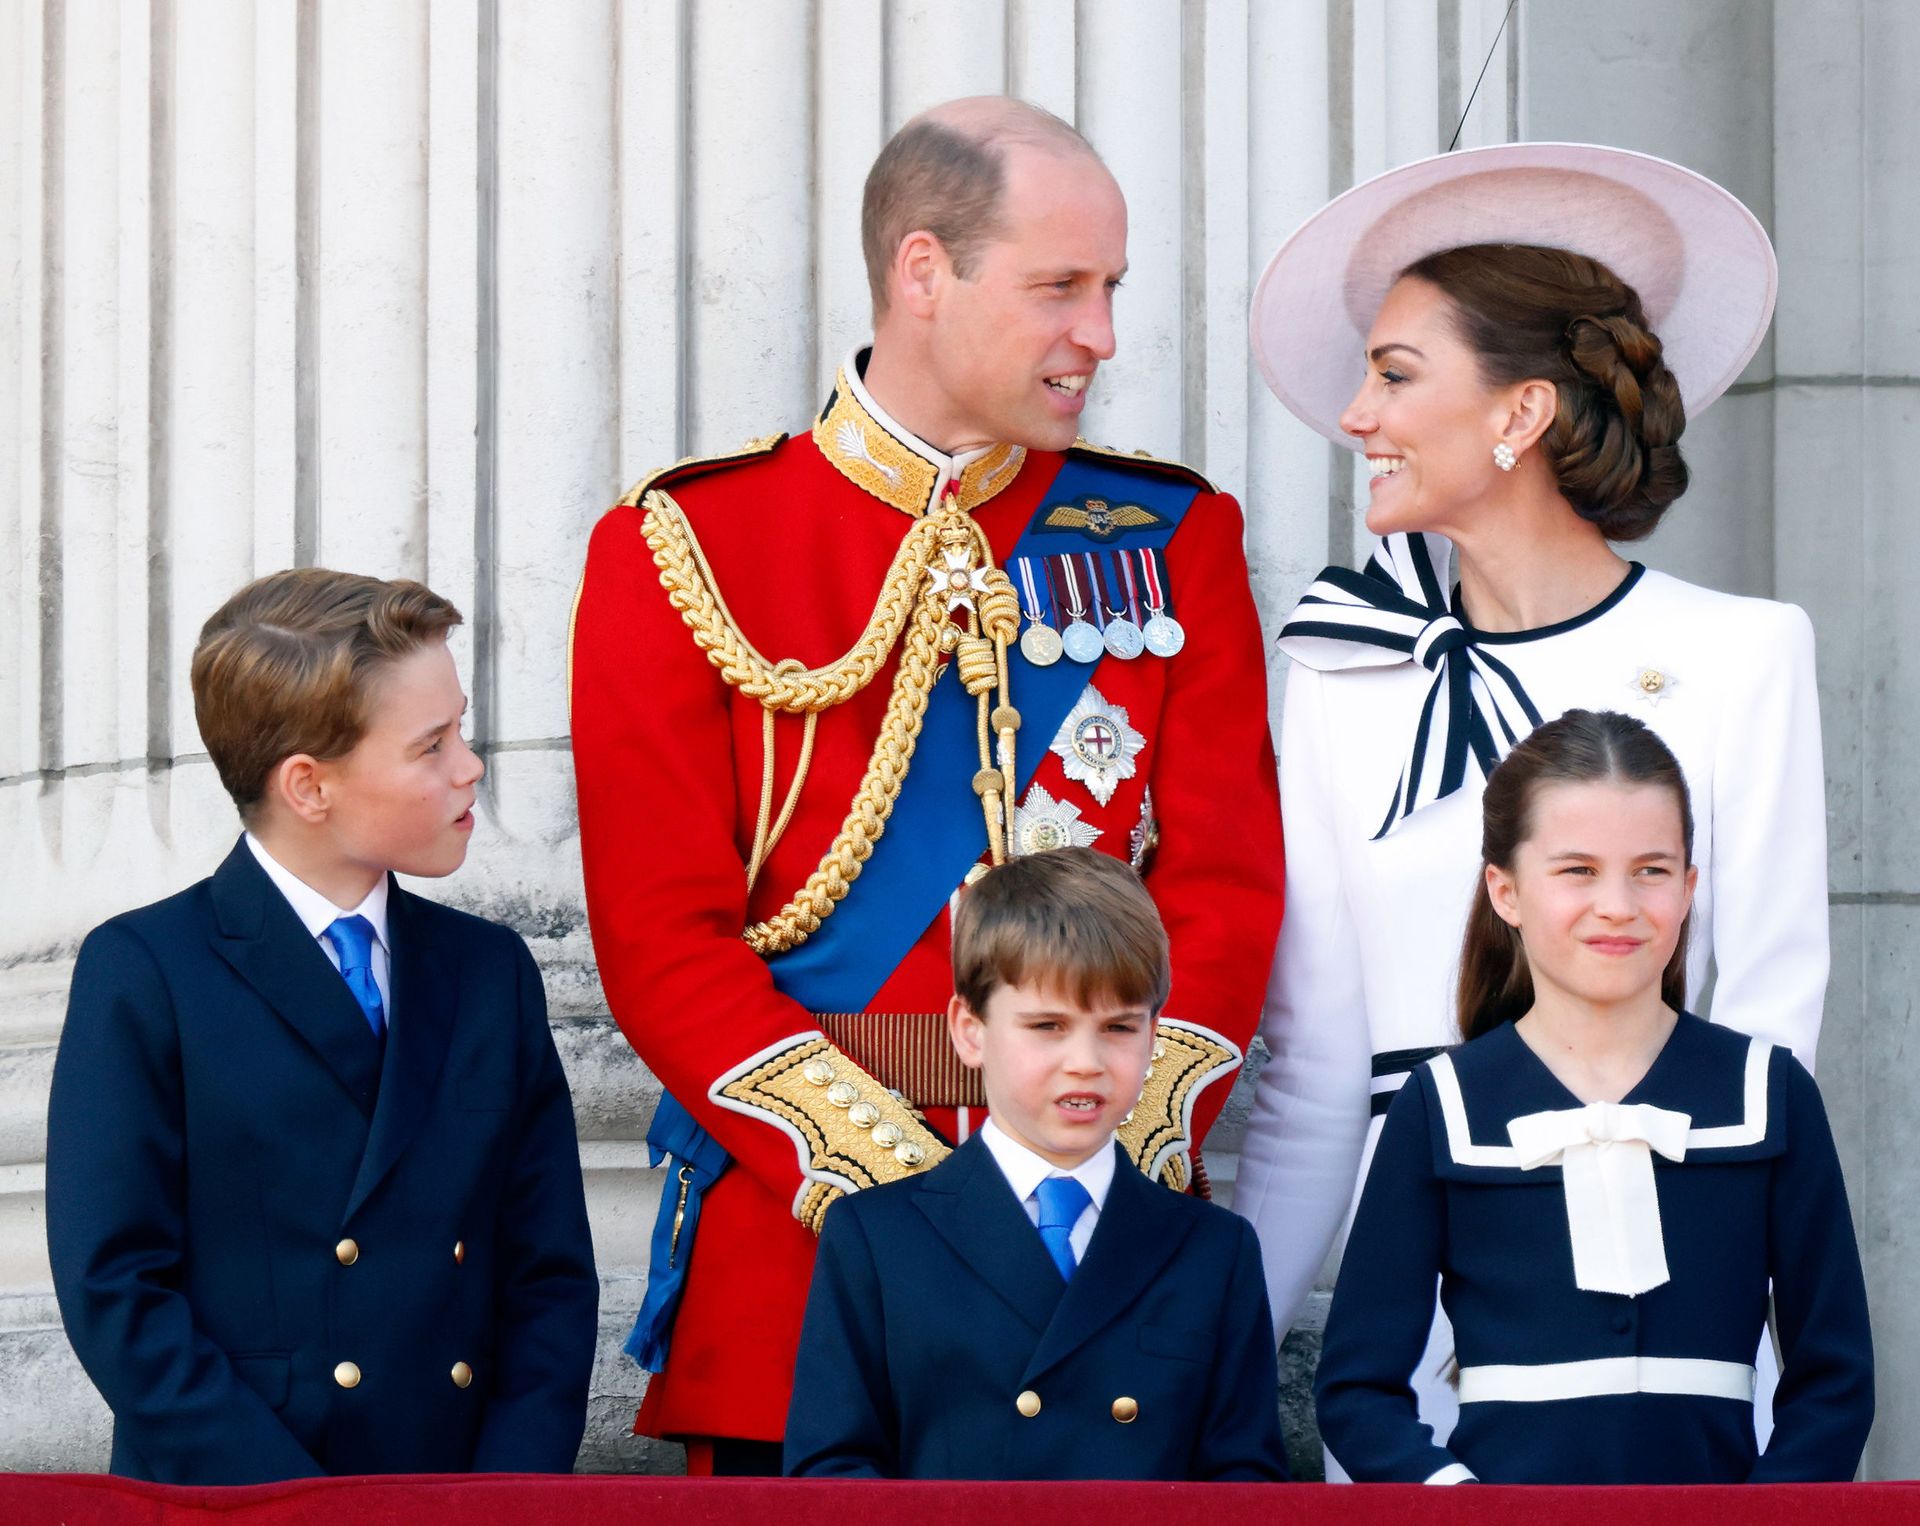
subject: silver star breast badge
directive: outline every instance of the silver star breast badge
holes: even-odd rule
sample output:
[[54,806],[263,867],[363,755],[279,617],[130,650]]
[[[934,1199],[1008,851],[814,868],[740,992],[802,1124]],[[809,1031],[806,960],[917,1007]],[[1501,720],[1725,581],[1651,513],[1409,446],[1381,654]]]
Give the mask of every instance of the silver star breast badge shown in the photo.
[[1080,809],[1069,802],[1054,799],[1045,788],[1035,782],[1030,788],[1025,800],[1016,809],[1014,830],[1019,853],[1026,855],[1072,847],[1090,847],[1101,835],[1101,831],[1082,820]]
[[1085,783],[1097,802],[1105,806],[1111,800],[1121,780],[1132,777],[1136,771],[1135,758],[1145,747],[1147,739],[1130,725],[1127,710],[1110,702],[1090,685],[1065,720],[1050,749],[1061,758],[1067,779]]

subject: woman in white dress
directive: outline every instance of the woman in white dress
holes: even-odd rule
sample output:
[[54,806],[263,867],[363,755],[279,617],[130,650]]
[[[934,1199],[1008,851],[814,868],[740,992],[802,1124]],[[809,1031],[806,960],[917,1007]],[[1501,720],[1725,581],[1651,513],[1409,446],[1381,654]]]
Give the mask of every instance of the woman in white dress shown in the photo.
[[[1811,627],[1798,607],[1695,587],[1620,557],[1611,544],[1645,537],[1688,484],[1677,443],[1685,423],[1729,387],[1758,347],[1772,312],[1776,267],[1763,229],[1737,198],[1687,169],[1641,155],[1585,145],[1522,144],[1468,151],[1405,166],[1355,188],[1313,217],[1273,258],[1254,297],[1253,338],[1268,383],[1296,416],[1366,456],[1372,473],[1367,527],[1381,539],[1364,571],[1328,568],[1289,618],[1279,643],[1290,658],[1280,759],[1287,860],[1287,908],[1261,1033],[1272,1058],[1259,1078],[1234,1200],[1260,1231],[1274,1314],[1283,1333],[1297,1315],[1355,1200],[1385,1106],[1415,1066],[1458,1038],[1450,1003],[1465,916],[1477,881],[1480,789],[1498,757],[1542,720],[1576,707],[1625,710],[1644,718],[1680,758],[1696,805],[1699,882],[1687,986],[1692,1011],[1789,1048],[1811,1068],[1828,970],[1824,791]],[[1412,1381],[1439,1441],[1452,1429],[1451,1336],[1441,1321]]]

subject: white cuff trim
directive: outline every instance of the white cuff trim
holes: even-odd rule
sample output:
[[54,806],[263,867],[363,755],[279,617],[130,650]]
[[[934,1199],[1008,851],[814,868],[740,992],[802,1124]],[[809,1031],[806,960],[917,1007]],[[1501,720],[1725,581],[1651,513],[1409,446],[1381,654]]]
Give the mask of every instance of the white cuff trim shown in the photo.
[[1467,1482],[1477,1482],[1477,1476],[1462,1463],[1454,1462],[1442,1468],[1424,1481],[1427,1485],[1451,1485]]

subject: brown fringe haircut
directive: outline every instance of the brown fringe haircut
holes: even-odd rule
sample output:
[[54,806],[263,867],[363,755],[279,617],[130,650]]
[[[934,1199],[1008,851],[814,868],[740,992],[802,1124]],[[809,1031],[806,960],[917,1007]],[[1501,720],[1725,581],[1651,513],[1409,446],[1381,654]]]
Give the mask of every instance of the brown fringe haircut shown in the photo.
[[[1662,740],[1639,719],[1611,711],[1572,710],[1538,728],[1502,760],[1489,779],[1483,797],[1482,863],[1464,938],[1456,997],[1456,1013],[1462,1037],[1468,1041],[1525,1015],[1534,1002],[1533,981],[1520,933],[1496,914],[1485,882],[1488,865],[1511,871],[1517,849],[1532,835],[1532,805],[1541,787],[1561,783],[1613,783],[1657,786],[1671,790],[1680,813],[1685,857],[1691,865],[1694,833],[1689,791],[1680,764]],[[1691,926],[1691,910],[1661,979],[1661,999],[1677,1012],[1686,1006],[1686,957]]]
[[1101,1001],[1140,1006],[1157,1016],[1172,984],[1169,943],[1156,906],[1137,874],[1125,862],[1087,848],[1069,848],[1015,858],[992,870],[963,892],[953,926],[952,949],[955,992],[983,1020],[988,1000],[998,988],[1032,982],[1055,989],[1085,1009]]
[[349,752],[364,734],[375,683],[387,666],[446,634],[463,619],[453,604],[415,581],[381,579],[320,568],[301,568],[270,574],[240,589],[203,625],[190,669],[196,718],[210,757],[244,821],[251,822],[275,766],[296,753],[331,760]]

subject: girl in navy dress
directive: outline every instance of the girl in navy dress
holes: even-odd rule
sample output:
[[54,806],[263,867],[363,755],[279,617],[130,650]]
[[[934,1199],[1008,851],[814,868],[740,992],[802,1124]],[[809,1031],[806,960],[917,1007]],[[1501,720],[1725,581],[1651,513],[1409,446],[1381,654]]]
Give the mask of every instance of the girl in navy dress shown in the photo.
[[[1686,933],[1695,880],[1690,802],[1681,765],[1644,723],[1617,713],[1574,710],[1536,730],[1494,770],[1483,797],[1483,868],[1462,953],[1458,998],[1464,1046],[1420,1065],[1389,1108],[1334,1297],[1316,1388],[1320,1426],[1331,1455],[1359,1482],[1664,1483],[1850,1480],[1873,1418],[1872,1357],[1863,1279],[1838,1160],[1815,1083],[1789,1051],[1684,1012]],[[1456,1337],[1459,1419],[1445,1448],[1419,1418],[1408,1376],[1428,1338],[1435,1281]],[[1768,1318],[1769,1284],[1782,1367],[1770,1442],[1758,1452],[1753,1423],[1754,1352]]]

